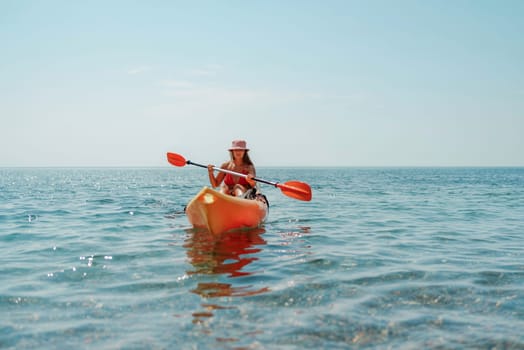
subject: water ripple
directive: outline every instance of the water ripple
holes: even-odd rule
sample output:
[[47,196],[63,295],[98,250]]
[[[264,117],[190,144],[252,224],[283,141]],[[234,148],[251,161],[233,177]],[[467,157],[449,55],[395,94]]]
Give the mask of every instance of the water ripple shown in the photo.
[[260,229],[215,236],[191,228],[182,210],[207,179],[207,173],[196,169],[57,169],[0,169],[0,273],[3,282],[0,286],[0,348],[235,348],[424,349],[524,349],[524,252],[524,168],[334,168],[320,169],[260,168],[260,177],[278,180],[300,179],[313,185],[313,202],[291,200],[272,186],[261,186],[273,205],[268,220]]

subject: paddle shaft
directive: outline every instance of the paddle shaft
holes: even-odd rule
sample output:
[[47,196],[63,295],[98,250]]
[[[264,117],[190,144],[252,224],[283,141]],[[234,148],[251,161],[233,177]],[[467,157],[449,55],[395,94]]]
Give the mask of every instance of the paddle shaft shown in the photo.
[[[226,169],[218,168],[220,167],[213,166],[213,169],[217,171],[229,174],[236,176],[240,176],[241,177],[246,178],[249,177],[245,174],[240,173]],[[278,187],[278,183],[269,181],[255,177],[253,177],[253,180],[259,182],[271,185],[277,187]],[[188,160],[185,162],[189,165],[193,165],[204,168],[208,168],[208,166],[202,164],[196,163],[190,160]]]
[[[284,183],[274,182],[269,181],[254,177],[253,180],[259,182],[271,185],[280,189],[282,193],[289,197],[304,201],[310,201],[312,197],[311,189],[309,185],[306,183],[298,181],[288,181]],[[208,166],[196,163],[186,159],[179,154],[168,152],[167,155],[167,159],[169,163],[175,166],[180,167],[187,165],[193,165],[204,168],[208,168]],[[212,169],[218,171],[245,178],[249,176],[248,175],[236,172],[226,169],[224,169],[213,166]]]

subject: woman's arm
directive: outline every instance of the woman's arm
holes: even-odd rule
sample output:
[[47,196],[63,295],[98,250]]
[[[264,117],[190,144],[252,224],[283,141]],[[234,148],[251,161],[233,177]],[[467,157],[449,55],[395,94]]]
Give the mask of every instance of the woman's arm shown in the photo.
[[252,179],[256,176],[256,171],[254,165],[250,165],[248,171],[248,175],[246,179],[246,180],[251,187],[254,188],[256,185],[256,181]]
[[[215,178],[214,173],[214,165],[209,164],[211,165],[208,165],[208,172],[210,183],[213,188],[215,188],[221,184],[225,176],[225,173],[221,172],[219,172]],[[226,167],[227,163],[224,163],[221,167],[221,168],[226,169]]]
[[210,164],[208,166],[208,171],[209,179],[210,183],[213,188],[217,187],[217,180],[215,176],[214,175],[214,165]]

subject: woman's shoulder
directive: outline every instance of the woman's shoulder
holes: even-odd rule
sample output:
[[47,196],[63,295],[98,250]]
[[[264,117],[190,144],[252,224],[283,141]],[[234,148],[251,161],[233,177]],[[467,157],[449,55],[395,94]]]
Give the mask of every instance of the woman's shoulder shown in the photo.
[[222,170],[223,169],[230,169],[231,167],[231,161],[227,161],[225,162],[221,165]]

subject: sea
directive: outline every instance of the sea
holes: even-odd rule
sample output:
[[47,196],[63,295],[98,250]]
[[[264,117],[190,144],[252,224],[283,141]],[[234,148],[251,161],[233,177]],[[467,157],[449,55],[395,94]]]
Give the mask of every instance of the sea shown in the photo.
[[309,203],[288,197],[277,188],[261,183],[260,188],[270,201],[269,217],[260,228],[216,235],[192,228],[183,212],[186,204],[208,181],[206,171],[195,167],[165,167],[151,168],[0,168],[0,349],[524,349],[524,167],[472,167],[301,168],[259,167],[258,177],[273,182],[302,181],[312,186],[313,198]]

